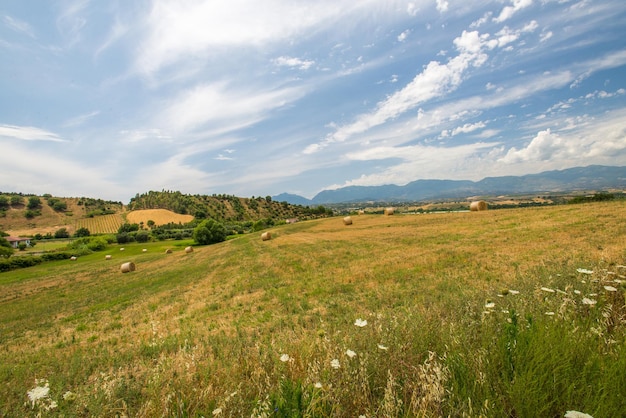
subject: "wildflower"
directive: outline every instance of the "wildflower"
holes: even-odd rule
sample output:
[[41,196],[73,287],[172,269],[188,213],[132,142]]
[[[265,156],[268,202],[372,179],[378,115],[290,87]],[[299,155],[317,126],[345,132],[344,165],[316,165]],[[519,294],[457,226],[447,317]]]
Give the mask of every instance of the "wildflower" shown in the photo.
[[388,347],[385,346],[381,344],[378,344],[377,347],[382,350],[388,350]]
[[321,389],[323,386],[321,382],[316,382],[314,385],[315,388]]
[[287,354],[282,354],[280,357],[280,361],[283,362],[287,362],[291,360],[290,356]]
[[509,292],[510,294],[515,295],[519,294],[520,292],[516,290],[511,290],[510,288]]
[[582,302],[583,304],[592,306],[596,304],[597,302],[598,301],[588,298],[587,299],[586,297],[582,299]]
[[365,327],[367,324],[367,320],[364,320],[360,318],[359,318],[355,321],[354,325],[355,325],[359,327]]
[[618,290],[615,287],[611,286],[607,286],[609,285],[605,286],[604,285],[604,289],[611,292],[615,292]]
[[70,402],[75,400],[76,398],[76,396],[73,392],[69,391],[68,391],[63,394],[63,399],[66,401]]
[[44,380],[45,381],[38,381],[37,384],[44,383],[44,386],[37,386],[29,391],[27,391],[27,395],[33,406],[34,407],[37,401],[41,399],[47,398],[50,390],[48,382]]
[[489,302],[485,304],[485,308],[490,309],[495,307],[495,303],[493,302]]
[[555,290],[554,290],[550,288],[545,287],[541,287],[541,290],[547,292],[551,293],[555,293]]
[[587,274],[593,274],[593,271],[591,270],[580,268],[578,268],[577,271],[578,273]]
[[567,411],[564,417],[567,418],[594,418],[590,415],[582,412],[571,410],[569,411]]
[[353,351],[349,349],[346,351],[346,355],[351,358],[355,357],[356,356],[356,352]]
[[332,368],[335,369],[339,369],[340,367],[340,363],[338,359],[332,359],[330,363]]

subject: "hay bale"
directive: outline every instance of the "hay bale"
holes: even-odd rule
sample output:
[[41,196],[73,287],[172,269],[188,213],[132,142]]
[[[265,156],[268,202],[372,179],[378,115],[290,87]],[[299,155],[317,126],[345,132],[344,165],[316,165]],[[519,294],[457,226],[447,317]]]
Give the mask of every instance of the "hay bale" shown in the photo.
[[142,249],[142,252],[147,252],[147,249],[143,248],[145,249]]
[[188,253],[192,253],[194,251],[193,248],[194,247],[189,246],[185,248],[185,252]]
[[122,247],[121,249],[120,247],[120,251],[124,251],[126,249]]
[[105,255],[105,259],[107,260],[111,260],[112,258],[112,256],[110,255]]
[[73,256],[71,257],[70,258],[71,261],[76,261],[77,259],[77,257],[75,256]]
[[269,231],[267,232],[262,233],[261,237],[263,241],[266,241],[271,239],[271,234]]
[[389,207],[384,209],[384,215],[389,216],[389,215],[393,215],[395,211],[393,207]]
[[366,213],[365,212],[364,210],[358,210],[358,215],[362,215]]
[[171,254],[172,252],[172,250],[170,249],[166,249],[165,252],[167,254]]
[[343,218],[343,224],[346,225],[352,225],[352,218],[349,216],[347,216]]
[[135,271],[135,264],[132,262],[126,262],[121,265],[121,272],[124,273]]
[[470,211],[483,211],[488,209],[488,206],[486,202],[481,200],[482,201],[474,201],[470,203]]

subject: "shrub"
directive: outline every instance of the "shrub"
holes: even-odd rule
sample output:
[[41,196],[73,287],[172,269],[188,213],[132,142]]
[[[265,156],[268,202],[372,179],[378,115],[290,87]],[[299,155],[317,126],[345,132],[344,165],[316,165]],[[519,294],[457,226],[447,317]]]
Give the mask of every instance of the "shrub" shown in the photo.
[[221,242],[226,239],[226,230],[224,226],[220,223],[212,219],[209,219],[202,222],[194,229],[193,234],[193,239],[199,244],[203,245]]
[[70,235],[66,228],[60,228],[55,232],[54,237],[55,238],[59,239],[60,238],[69,238],[70,236]]

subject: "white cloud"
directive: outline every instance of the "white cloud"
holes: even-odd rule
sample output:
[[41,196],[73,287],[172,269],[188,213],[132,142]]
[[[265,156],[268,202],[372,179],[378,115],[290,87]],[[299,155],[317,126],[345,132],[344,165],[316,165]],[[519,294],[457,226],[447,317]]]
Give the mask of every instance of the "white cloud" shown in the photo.
[[531,0],[512,0],[513,5],[504,7],[501,12],[499,16],[493,19],[494,22],[500,23],[505,21],[509,19],[517,12],[522,9],[532,5],[533,1]]
[[484,128],[487,125],[483,122],[481,121],[473,124],[467,123],[461,126],[459,126],[449,131],[449,136],[455,136],[459,134],[463,134],[470,133],[477,130]]
[[482,51],[483,39],[477,32],[469,32],[463,31],[462,35],[454,40],[455,45],[460,53],[445,64],[433,60],[406,86],[379,103],[374,111],[360,115],[355,122],[337,128],[335,132],[329,135],[319,144],[310,145],[305,149],[304,153],[313,153],[335,142],[342,142],[353,135],[362,133],[397,117],[414,108],[419,104],[452,91],[461,84],[464,72],[471,66],[479,67],[486,61],[487,57]]
[[502,162],[507,163],[517,163],[527,161],[545,161],[559,158],[567,158],[574,155],[575,150],[571,147],[568,147],[567,141],[556,133],[552,133],[550,129],[539,132],[535,138],[524,148],[518,149],[514,147],[509,150],[506,155],[502,158]]
[[224,82],[214,84],[202,84],[183,92],[173,99],[161,113],[155,123],[161,123],[166,128],[178,132],[192,132],[197,130],[210,122],[219,125],[232,125],[233,129],[251,125],[265,118],[268,112],[274,109],[279,108],[299,98],[304,93],[302,89],[294,88],[260,91],[230,89]]
[[289,57],[285,56],[281,56],[274,60],[273,61],[275,65],[279,66],[294,67],[298,68],[302,70],[308,70],[311,66],[315,64],[315,61],[309,60],[304,60],[297,58]]
[[407,38],[411,32],[408,28],[407,30],[403,31],[399,36],[398,34],[397,40],[400,42],[404,42]]
[[41,141],[64,142],[68,142],[57,134],[35,127],[29,127],[9,125],[0,125],[0,137],[11,138],[28,141],[33,141],[37,140]]
[[542,33],[540,38],[540,42],[544,42],[548,40],[553,37],[553,33],[552,31],[548,31],[543,33]]
[[409,2],[407,5],[407,13],[411,16],[415,17],[418,13],[420,9],[419,8],[414,2]]
[[436,0],[436,7],[439,12],[443,13],[448,11],[448,9],[449,5],[447,0]]
[[470,24],[469,28],[471,29],[475,29],[479,27],[488,22],[491,17],[494,14],[491,12],[487,12],[482,17],[475,21]]
[[318,28],[322,25],[332,25],[339,19],[357,11],[368,7],[371,1],[354,2],[350,1],[324,0],[313,2],[295,2],[287,0],[270,0],[266,2],[251,3],[247,0],[216,0],[209,2],[198,0],[190,0],[183,2],[175,0],[155,0],[145,24],[145,35],[137,51],[136,69],[141,73],[149,75],[184,58],[207,56],[224,53],[237,46],[247,46],[257,48],[277,42],[306,36],[314,28]]

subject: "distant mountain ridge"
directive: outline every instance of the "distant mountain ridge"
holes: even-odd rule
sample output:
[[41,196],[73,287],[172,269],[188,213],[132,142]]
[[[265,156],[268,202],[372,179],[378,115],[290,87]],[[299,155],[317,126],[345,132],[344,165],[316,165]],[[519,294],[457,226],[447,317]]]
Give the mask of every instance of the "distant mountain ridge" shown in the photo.
[[393,185],[371,186],[350,186],[332,190],[325,190],[319,193],[311,200],[297,195],[284,193],[273,197],[276,201],[285,201],[291,204],[302,205],[318,205],[338,203],[377,201],[399,202],[408,201],[419,201],[444,198],[463,198],[475,195],[499,195],[529,193],[541,193],[620,188],[626,189],[626,166],[593,166],[571,168],[521,176],[488,177],[476,182],[468,180],[416,180],[403,186]]

